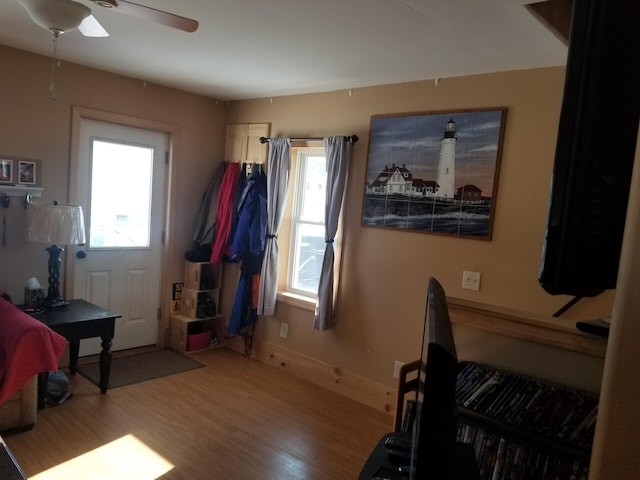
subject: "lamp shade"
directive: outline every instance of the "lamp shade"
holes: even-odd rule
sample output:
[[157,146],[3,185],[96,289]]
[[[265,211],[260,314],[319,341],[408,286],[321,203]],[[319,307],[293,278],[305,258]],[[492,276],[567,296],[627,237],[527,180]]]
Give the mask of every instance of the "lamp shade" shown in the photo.
[[46,29],[54,33],[62,33],[70,31],[77,28],[85,18],[91,15],[91,9],[85,5],[71,0],[17,0],[25,9],[34,22]]
[[83,212],[82,207],[76,206],[32,203],[28,205],[25,238],[29,242],[50,244],[57,245],[81,245],[85,243],[85,232]]

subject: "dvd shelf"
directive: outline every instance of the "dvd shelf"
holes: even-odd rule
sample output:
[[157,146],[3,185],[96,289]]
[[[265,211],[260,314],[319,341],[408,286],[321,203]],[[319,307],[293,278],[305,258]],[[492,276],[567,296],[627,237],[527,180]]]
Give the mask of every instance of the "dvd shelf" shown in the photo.
[[[482,480],[525,479],[535,480],[556,479],[587,480],[598,405],[598,395],[534,378],[508,372],[473,362],[460,362],[456,393],[459,414],[458,431],[458,441],[473,445]],[[406,404],[401,430],[410,430],[415,409],[415,400],[409,400]]]
[[495,428],[487,428],[469,423],[461,419],[458,430],[458,441],[471,444],[474,448],[481,479],[495,480],[512,479],[523,480],[562,479],[587,480],[589,462],[583,459],[562,454],[550,448],[541,447],[534,442],[525,440],[519,441]]
[[456,397],[462,416],[488,418],[507,425],[516,431],[525,431],[529,434],[539,436],[541,441],[552,443],[556,441],[570,453],[575,455],[588,452],[592,444],[597,414],[598,400],[597,395],[563,386],[556,385],[533,378],[504,372],[479,364],[463,362],[458,376]]

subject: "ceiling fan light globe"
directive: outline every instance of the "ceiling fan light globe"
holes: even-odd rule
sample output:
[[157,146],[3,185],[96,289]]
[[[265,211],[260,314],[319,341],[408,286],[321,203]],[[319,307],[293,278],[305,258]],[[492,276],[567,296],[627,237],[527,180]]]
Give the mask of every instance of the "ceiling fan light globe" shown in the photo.
[[117,3],[113,0],[91,0],[98,5],[106,8],[110,8],[117,7]]
[[85,18],[92,14],[90,8],[80,3],[70,0],[17,0],[25,9],[34,22],[40,26],[54,33],[64,33],[76,29]]

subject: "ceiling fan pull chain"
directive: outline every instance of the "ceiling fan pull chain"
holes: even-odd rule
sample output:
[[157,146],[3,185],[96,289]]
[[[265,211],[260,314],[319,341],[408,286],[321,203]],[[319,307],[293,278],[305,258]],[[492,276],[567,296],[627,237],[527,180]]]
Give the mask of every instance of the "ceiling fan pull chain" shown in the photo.
[[57,102],[57,62],[58,64],[57,55],[57,42],[59,35],[57,32],[53,32],[53,52],[52,63],[51,82],[49,88],[52,102]]

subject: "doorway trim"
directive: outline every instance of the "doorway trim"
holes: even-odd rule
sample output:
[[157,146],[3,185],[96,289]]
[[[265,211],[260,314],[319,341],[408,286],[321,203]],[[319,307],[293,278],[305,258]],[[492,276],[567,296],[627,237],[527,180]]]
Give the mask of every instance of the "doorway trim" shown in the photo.
[[[69,200],[71,204],[78,204],[77,175],[79,160],[79,149],[80,127],[82,120],[93,120],[125,126],[151,130],[167,134],[168,138],[167,176],[165,182],[165,194],[164,217],[161,276],[160,309],[158,331],[158,346],[162,348],[166,345],[167,337],[166,333],[170,324],[170,315],[169,308],[165,306],[165,299],[170,298],[171,293],[170,274],[170,252],[174,251],[171,223],[172,213],[175,209],[176,195],[174,195],[177,164],[174,160],[177,156],[179,141],[179,135],[178,126],[174,124],[116,113],[103,111],[80,106],[73,105],[70,146],[69,191]],[[65,297],[71,298],[74,281],[74,273],[73,262],[67,257],[65,264]]]

